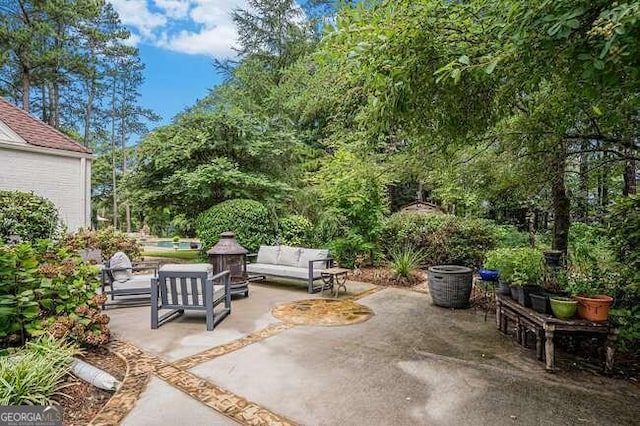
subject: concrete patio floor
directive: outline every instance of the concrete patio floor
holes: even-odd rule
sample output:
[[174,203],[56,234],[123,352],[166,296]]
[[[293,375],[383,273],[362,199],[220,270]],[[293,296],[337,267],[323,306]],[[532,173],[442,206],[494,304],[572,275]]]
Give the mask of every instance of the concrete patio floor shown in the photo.
[[432,306],[429,295],[405,289],[375,288],[367,283],[348,283],[349,292],[356,302],[371,309],[375,314],[367,321],[345,326],[303,326],[284,323],[271,315],[271,310],[280,304],[306,299],[321,298],[319,294],[309,295],[300,287],[252,284],[250,298],[232,300],[232,314],[211,332],[206,332],[203,315],[186,315],[150,331],[149,306],[108,309],[111,330],[121,342],[114,345],[135,363],[142,389],[130,403],[130,410],[120,409],[125,417],[120,424],[131,425],[183,424],[188,425],[268,424],[341,425],[476,425],[492,424],[557,425],[591,424],[612,425],[636,425],[640,417],[639,388],[625,382],[573,371],[548,374],[530,351],[523,350],[496,330],[494,319],[472,309],[453,311]]

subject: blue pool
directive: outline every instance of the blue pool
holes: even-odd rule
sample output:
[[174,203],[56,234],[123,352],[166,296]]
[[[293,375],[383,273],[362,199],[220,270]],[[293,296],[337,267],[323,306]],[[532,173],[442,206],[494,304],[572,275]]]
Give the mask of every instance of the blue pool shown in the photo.
[[[173,248],[173,242],[171,241],[157,241],[159,242],[151,243],[151,242],[146,244],[147,246],[151,246],[167,248]],[[179,249],[190,249],[190,242],[180,242],[179,245]],[[196,243],[199,247],[200,247],[200,243]]]

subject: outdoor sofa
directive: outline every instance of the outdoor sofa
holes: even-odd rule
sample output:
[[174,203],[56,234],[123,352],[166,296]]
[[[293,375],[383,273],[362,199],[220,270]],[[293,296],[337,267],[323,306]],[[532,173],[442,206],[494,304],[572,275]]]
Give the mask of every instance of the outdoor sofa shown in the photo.
[[332,267],[333,261],[327,249],[318,249],[295,247],[283,245],[277,246],[260,246],[259,250],[257,254],[249,255],[250,258],[255,258],[255,262],[247,264],[247,273],[259,278],[266,279],[267,276],[299,280],[305,280],[308,285],[308,292],[313,293],[321,290],[323,286],[322,284],[315,285],[314,282],[318,280],[322,281],[321,272],[326,269]]

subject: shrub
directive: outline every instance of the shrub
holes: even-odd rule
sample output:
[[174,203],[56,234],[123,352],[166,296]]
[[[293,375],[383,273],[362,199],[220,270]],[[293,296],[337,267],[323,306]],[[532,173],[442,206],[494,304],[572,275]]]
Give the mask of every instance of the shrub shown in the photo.
[[311,222],[306,217],[299,215],[291,215],[280,219],[278,224],[279,232],[279,239],[282,244],[294,246],[305,246],[309,245],[311,232],[313,228]]
[[525,232],[519,231],[515,226],[511,225],[497,225],[495,229],[496,229],[497,239],[497,248],[512,248],[525,247],[529,246],[529,234]]
[[8,356],[0,356],[0,405],[6,406],[11,405],[51,405],[51,398],[60,387],[64,378],[69,372],[73,356],[79,353],[77,348],[51,336],[44,335],[32,342],[28,342],[25,348],[19,350]]
[[221,233],[227,231],[234,232],[238,242],[249,251],[257,251],[260,245],[273,243],[275,236],[274,227],[266,207],[257,201],[241,199],[224,201],[212,207],[198,217],[196,223],[196,233],[202,244],[203,250],[207,250],[217,243]]
[[10,236],[15,235],[19,236],[23,241],[35,241],[39,239],[44,239],[51,238],[56,230],[58,223],[58,213],[54,204],[50,201],[34,194],[15,191],[0,191],[0,243],[7,242]]
[[81,344],[96,345],[107,343],[109,338],[108,317],[100,311],[99,307],[105,296],[96,294],[99,285],[96,268],[85,263],[78,257],[69,253],[65,247],[53,245],[44,239],[34,248],[28,243],[22,243],[12,247],[6,246],[0,247],[0,341],[5,345],[13,345],[25,342],[28,338],[39,335],[48,330],[56,337],[66,337]]
[[357,257],[366,262],[375,262],[380,256],[376,246],[384,217],[388,209],[387,189],[388,177],[382,168],[377,164],[373,158],[362,158],[344,149],[339,149],[317,174],[316,179],[321,199],[328,208],[326,215],[334,218],[336,222],[348,230],[339,234],[337,239],[331,243],[334,256],[342,259],[341,264],[348,267],[355,264]]
[[483,266],[488,269],[496,269],[500,271],[500,278],[512,285],[537,284],[541,283],[543,278],[545,269],[544,262],[544,257],[538,249],[523,247],[521,248],[506,248],[496,249],[488,252]]
[[92,230],[81,230],[74,234],[68,234],[65,238],[64,243],[68,250],[72,252],[88,248],[101,250],[103,259],[106,260],[113,256],[116,252],[121,251],[126,253],[128,257],[134,260],[140,257],[142,250],[141,244],[133,237],[129,237],[125,234],[116,230],[112,226],[98,231]]
[[370,253],[374,252],[375,246],[371,243],[366,242],[362,236],[353,232],[348,232],[346,236],[335,239],[331,244],[331,254],[340,266],[351,269],[362,264],[369,264],[374,262],[374,259],[371,259]]
[[406,246],[414,247],[424,253],[424,261],[423,266],[441,264],[453,264],[476,267],[481,264],[487,251],[495,247],[497,237],[493,222],[487,220],[460,218],[449,215],[438,215],[425,213],[405,212],[399,212],[390,216],[384,224],[380,240],[380,245],[388,257],[393,251]]
[[390,254],[390,267],[396,278],[406,279],[409,278],[412,272],[420,267],[423,262],[424,255],[422,251],[406,246],[401,248],[393,250]]

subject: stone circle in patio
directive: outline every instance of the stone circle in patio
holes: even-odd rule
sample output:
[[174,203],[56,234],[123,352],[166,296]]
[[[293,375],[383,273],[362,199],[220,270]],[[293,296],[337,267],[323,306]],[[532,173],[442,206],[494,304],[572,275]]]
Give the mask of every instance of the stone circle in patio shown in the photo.
[[286,323],[298,325],[335,326],[349,325],[359,323],[367,320],[372,317],[374,313],[370,308],[359,304],[349,299],[337,300],[339,299],[307,299],[284,304],[275,307],[272,311],[273,316]]

